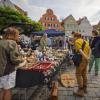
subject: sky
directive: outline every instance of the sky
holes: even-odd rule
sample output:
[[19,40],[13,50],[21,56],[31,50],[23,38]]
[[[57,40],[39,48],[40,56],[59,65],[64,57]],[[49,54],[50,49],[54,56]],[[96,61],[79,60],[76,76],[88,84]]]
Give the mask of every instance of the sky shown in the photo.
[[61,20],[65,18],[69,15],[72,14],[75,19],[78,20],[78,19],[83,17],[86,16],[87,16],[88,19],[92,25],[95,24],[97,24],[100,20],[100,0],[11,0],[12,2],[16,4],[24,10],[28,12],[28,16],[33,20],[38,21],[43,14],[45,13],[48,8],[49,8],[53,9],[54,13],[60,21]]

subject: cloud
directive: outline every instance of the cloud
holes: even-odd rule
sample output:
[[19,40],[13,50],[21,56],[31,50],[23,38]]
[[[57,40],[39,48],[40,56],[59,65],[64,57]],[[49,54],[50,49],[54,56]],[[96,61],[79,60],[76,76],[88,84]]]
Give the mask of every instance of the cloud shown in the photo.
[[34,20],[38,21],[40,17],[40,15],[41,17],[43,13],[45,13],[47,8],[43,7],[41,7],[35,6],[30,4],[29,0],[19,0],[15,1],[17,0],[12,0],[12,2],[16,4],[23,9],[25,9],[23,10],[28,12],[28,16],[32,18]]
[[28,12],[29,17],[30,17],[34,20],[39,20],[42,15],[43,14],[44,14],[47,8],[49,8],[53,9],[54,13],[55,14],[60,18],[58,19],[63,18],[67,17],[70,13],[71,14],[76,18],[74,19],[78,19],[80,17],[87,16],[87,17],[91,22],[92,23],[98,23],[96,22],[100,20],[99,14],[100,16],[100,14],[96,12],[100,11],[100,0],[10,0],[13,2],[18,5],[26,11]]
[[91,16],[90,20],[93,24],[97,24],[98,22],[99,20],[100,22],[100,20],[97,19],[100,19],[100,9],[99,12],[98,10],[96,14],[95,12],[95,14]]

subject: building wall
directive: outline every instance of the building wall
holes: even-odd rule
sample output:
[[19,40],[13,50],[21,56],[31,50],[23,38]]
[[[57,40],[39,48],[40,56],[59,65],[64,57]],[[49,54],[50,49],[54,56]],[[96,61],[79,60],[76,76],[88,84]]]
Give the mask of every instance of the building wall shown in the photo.
[[27,16],[27,12],[22,9],[18,6],[14,4],[9,0],[0,0],[0,7],[9,7],[20,12],[22,14],[26,16]]
[[53,10],[49,9],[48,9],[44,15],[43,14],[39,21],[41,22],[43,26],[47,29],[52,29],[61,30],[62,32],[63,28],[64,27],[62,27],[60,22],[58,20],[56,15],[54,15]]
[[68,16],[63,22],[63,25],[66,36],[70,36],[72,31],[78,32],[79,30],[79,29],[78,25],[76,21],[72,15]]
[[92,25],[90,23],[86,17],[85,16],[79,25],[79,29],[80,33],[84,36],[91,36],[91,33],[93,29]]
[[18,6],[14,4],[15,8],[22,14],[26,16],[27,16],[27,12],[22,9]]
[[14,5],[13,4],[10,0],[0,0],[0,7],[11,7],[11,8],[16,10]]
[[100,30],[100,21],[97,23],[99,24],[93,25],[93,29],[96,30]]

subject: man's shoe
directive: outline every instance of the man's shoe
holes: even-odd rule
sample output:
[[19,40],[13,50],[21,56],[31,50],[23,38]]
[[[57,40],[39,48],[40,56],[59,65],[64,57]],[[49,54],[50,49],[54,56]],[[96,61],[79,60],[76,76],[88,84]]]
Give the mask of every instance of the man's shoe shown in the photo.
[[92,70],[88,70],[88,73],[92,72],[90,71]]
[[73,93],[73,94],[77,96],[82,97],[84,96],[84,90],[82,89],[78,89],[77,91]]
[[98,73],[95,73],[95,76],[98,76]]
[[87,93],[87,86],[84,86],[83,89],[84,93]]

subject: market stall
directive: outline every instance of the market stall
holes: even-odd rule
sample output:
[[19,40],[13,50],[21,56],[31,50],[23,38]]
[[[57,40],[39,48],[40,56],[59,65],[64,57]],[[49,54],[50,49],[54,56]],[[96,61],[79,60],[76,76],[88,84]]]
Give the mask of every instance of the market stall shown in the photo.
[[42,36],[46,33],[48,38],[48,42],[54,49],[54,47],[58,49],[59,48],[63,48],[64,46],[64,42],[65,38],[64,40],[65,34],[65,33],[61,31],[58,31],[54,29],[50,29],[46,30],[37,32],[32,32],[31,39],[34,35],[35,37],[38,36]]
[[53,37],[57,36],[55,37],[60,36],[65,36],[65,33],[63,31],[59,31],[54,29],[47,29],[49,30],[45,30],[37,32],[32,32],[33,35],[42,36],[43,36],[44,33],[47,33],[48,37]]
[[27,65],[23,67],[18,69],[17,71],[16,82],[16,87],[23,88],[34,87],[32,86],[39,85],[43,85],[47,84],[52,81],[52,80],[59,70],[61,66],[60,66],[63,61],[66,57],[65,58],[67,51],[65,50],[57,50],[59,51],[55,50],[51,50],[53,51],[52,54],[54,56],[51,56],[55,58],[52,59],[48,58],[47,60],[43,61],[39,61],[36,63],[32,65],[32,63],[29,67],[27,63]]

